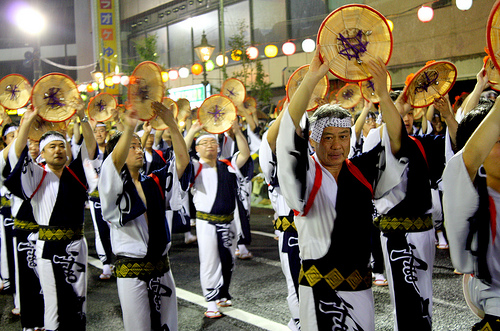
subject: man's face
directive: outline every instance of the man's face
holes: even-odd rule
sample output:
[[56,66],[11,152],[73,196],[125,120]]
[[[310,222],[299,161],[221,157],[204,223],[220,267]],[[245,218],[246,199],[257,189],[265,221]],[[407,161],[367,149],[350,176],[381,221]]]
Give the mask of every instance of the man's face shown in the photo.
[[149,133],[148,138],[146,142],[145,148],[148,149],[152,148],[153,144],[154,144],[155,136],[154,134],[150,134]]
[[443,122],[442,124],[440,117],[438,116],[434,116],[432,120],[432,125],[435,131],[438,133],[442,131],[444,127],[443,126]]
[[66,144],[65,142],[59,140],[55,140],[47,144],[41,152],[41,155],[49,166],[57,167],[61,167],[65,165],[67,161]]
[[372,117],[367,117],[364,124],[363,129],[364,134],[367,135],[371,129],[375,129],[376,127],[376,119]]
[[107,132],[105,127],[99,126],[94,129],[94,134],[96,141],[99,145],[104,145],[106,141]]
[[5,144],[7,145],[12,142],[12,141],[14,138],[14,132],[11,132],[9,133],[5,136],[3,137],[4,139]]
[[403,118],[404,123],[408,134],[413,134],[413,124],[414,120],[413,109],[411,111],[406,114]]
[[137,170],[143,167],[144,157],[143,149],[140,141],[137,137],[133,137],[131,143],[126,162],[128,168],[131,169]]
[[205,138],[197,145],[196,146],[196,150],[199,154],[201,158],[208,159],[215,159],[217,158],[218,150],[218,143],[216,139],[209,137],[211,138]]
[[312,141],[318,158],[321,164],[325,167],[340,166],[349,155],[350,147],[350,128],[328,127],[324,129],[321,139],[319,143]]
[[40,154],[39,147],[39,141],[29,140],[29,151],[32,159],[35,160],[38,156]]

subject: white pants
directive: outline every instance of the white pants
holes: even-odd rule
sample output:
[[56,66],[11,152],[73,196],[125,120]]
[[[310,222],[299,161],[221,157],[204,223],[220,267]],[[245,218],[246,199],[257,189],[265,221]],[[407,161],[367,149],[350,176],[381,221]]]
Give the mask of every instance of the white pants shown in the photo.
[[[224,280],[224,269],[232,266],[222,266],[219,248],[220,244],[218,238],[217,230],[216,226],[205,220],[197,219],[196,224],[199,251],[200,269],[200,278],[203,294],[208,301],[213,301],[220,298],[227,298],[228,294],[228,279]],[[223,246],[230,252],[234,266],[235,251],[237,243],[237,235],[235,222],[227,223],[228,235],[223,244]]]
[[372,289],[368,289],[361,291],[336,291],[336,295],[343,301],[339,305],[338,300],[333,299],[329,300],[320,300],[319,309],[315,309],[318,299],[315,300],[312,288],[307,286],[299,285],[300,309],[300,316],[301,330],[311,331],[325,329],[318,326],[318,315],[321,314],[331,316],[332,330],[346,330],[353,331],[358,330],[371,331],[375,331],[374,304]]
[[[126,331],[148,330],[152,330],[151,311],[152,305],[158,314],[160,314],[160,322],[162,326],[167,325],[169,330],[174,331],[178,329],[177,312],[177,302],[175,286],[171,271],[169,271],[160,277],[154,277],[147,282],[136,278],[117,278],[117,288],[123,315],[124,327]],[[154,296],[153,300],[154,304],[150,305],[150,293]]]
[[289,262],[288,253],[284,253],[282,250],[283,244],[283,233],[281,230],[279,233],[279,243],[278,245],[279,249],[279,253],[281,264],[282,270],[286,280],[287,287],[288,293],[287,300],[289,309],[291,313],[291,317],[295,320],[295,319],[299,319],[299,300],[296,291],[294,283],[292,279]]
[[389,285],[391,300],[394,310],[395,330],[408,330],[411,326],[421,330],[430,330],[432,323],[432,281],[433,265],[435,257],[434,228],[426,231],[418,232],[399,233],[395,236],[381,234],[381,242],[383,250],[387,278]]

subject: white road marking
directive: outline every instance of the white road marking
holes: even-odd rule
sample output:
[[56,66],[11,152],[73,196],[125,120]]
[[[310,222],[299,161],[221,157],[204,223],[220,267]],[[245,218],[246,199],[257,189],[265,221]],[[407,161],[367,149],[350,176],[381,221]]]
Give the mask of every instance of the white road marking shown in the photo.
[[273,233],[269,233],[258,231],[253,231],[252,229],[251,233],[260,235],[269,237],[273,238],[277,236]]
[[[290,329],[286,326],[267,319],[260,316],[249,313],[242,310],[231,307],[224,307],[226,308],[221,308],[221,312],[226,315],[244,322],[267,330],[275,330],[279,331],[282,330],[284,331]],[[182,289],[176,288],[177,293],[177,297],[187,301],[201,306],[206,308],[206,302],[204,297]]]
[[[222,308],[220,309],[226,315],[252,325],[268,330],[278,331],[283,330],[290,330],[287,326],[280,324],[257,315],[252,314],[239,309],[237,309],[230,307]],[[206,308],[206,302],[204,297],[180,288],[176,288],[177,297]],[[91,256],[88,256],[88,263],[97,268],[102,269],[103,266],[101,261]],[[281,263],[262,258],[254,258],[252,259],[265,264],[279,267]]]

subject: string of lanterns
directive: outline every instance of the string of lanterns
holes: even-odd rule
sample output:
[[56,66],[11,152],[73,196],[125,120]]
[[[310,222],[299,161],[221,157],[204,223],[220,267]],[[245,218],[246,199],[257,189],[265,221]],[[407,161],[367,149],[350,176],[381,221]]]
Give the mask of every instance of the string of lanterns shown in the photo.
[[[80,84],[78,88],[81,93],[87,92],[90,93],[106,87],[110,87],[120,84],[126,87],[130,81],[130,77],[119,73],[117,67],[114,74],[111,74],[97,82]],[[162,78],[163,82],[189,77],[190,72],[194,75],[200,75],[203,71],[203,65],[199,63],[194,63],[190,69],[183,67],[176,69],[171,69],[162,72]],[[424,23],[429,22],[434,18],[434,10],[430,5],[439,0],[435,0],[415,7],[405,11],[404,13],[415,9],[419,7],[417,14],[419,20]],[[207,72],[214,70],[216,64],[220,67],[228,64],[229,60],[228,56],[220,54],[215,58],[215,63],[209,59],[205,64],[205,68]],[[301,47],[304,52],[310,53],[316,50],[316,41],[310,38],[302,40]],[[281,50],[284,55],[290,56],[296,53],[296,45],[292,41],[288,41],[282,44]],[[271,44],[264,47],[264,55],[269,58],[273,58],[277,56],[279,52],[278,46]],[[256,60],[259,56],[259,49],[254,46],[249,46],[245,52],[249,60]],[[465,11],[470,9],[474,0],[456,0],[456,5],[459,10]],[[242,54],[242,50],[237,49],[230,52],[231,59],[236,62],[241,60]],[[387,19],[391,32],[394,27],[392,20]],[[386,16],[391,18],[399,16],[401,13]]]

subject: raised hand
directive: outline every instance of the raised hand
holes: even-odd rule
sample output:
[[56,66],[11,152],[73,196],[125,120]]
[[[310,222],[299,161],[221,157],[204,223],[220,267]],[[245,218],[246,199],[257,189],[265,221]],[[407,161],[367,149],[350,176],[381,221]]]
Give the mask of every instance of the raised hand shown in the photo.
[[164,122],[169,127],[177,125],[174,117],[173,110],[173,105],[171,105],[169,109],[166,106],[159,102],[156,101],[151,104],[153,109],[156,113]]

